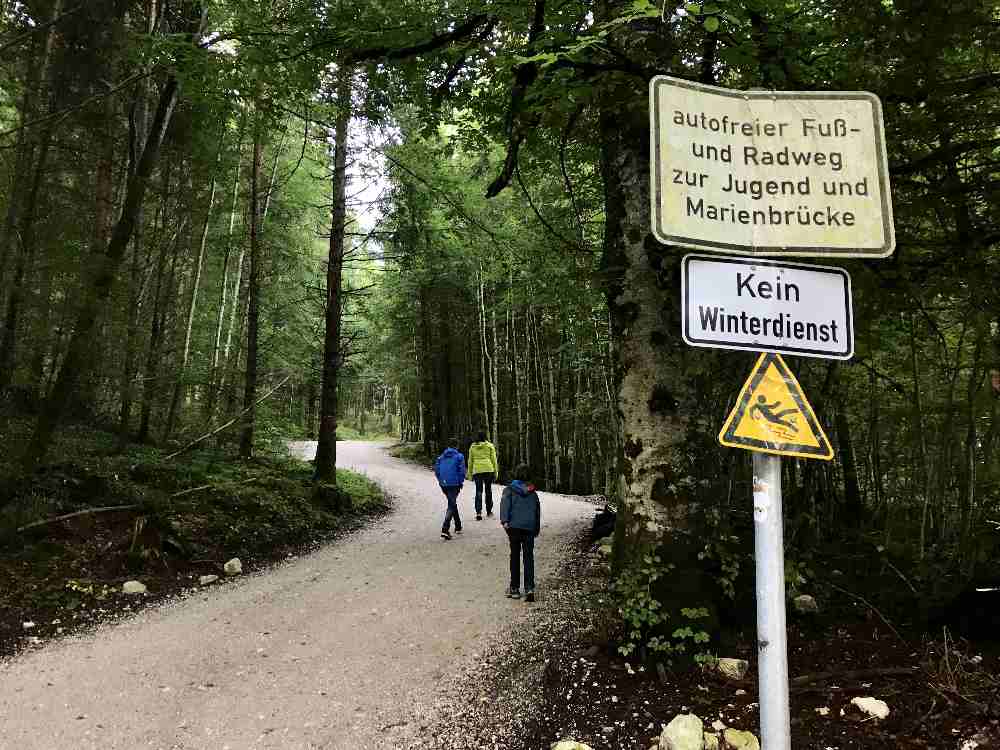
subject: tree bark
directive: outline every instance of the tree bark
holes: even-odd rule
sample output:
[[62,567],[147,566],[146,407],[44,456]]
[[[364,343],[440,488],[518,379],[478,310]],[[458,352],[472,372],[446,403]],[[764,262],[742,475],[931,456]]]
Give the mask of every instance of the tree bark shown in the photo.
[[260,212],[260,173],[263,149],[263,126],[262,115],[258,112],[255,116],[253,151],[251,168],[250,207],[250,264],[248,280],[248,305],[246,335],[246,373],[243,403],[244,410],[239,452],[240,457],[246,460],[252,458],[256,415],[255,404],[257,385],[259,316]]
[[214,170],[211,180],[209,202],[200,237],[200,244],[188,307],[181,361],[178,377],[174,387],[164,438],[168,439],[173,432],[181,398],[184,390],[186,374],[189,357],[194,319],[195,315],[209,229],[215,202],[217,183],[216,174]]
[[21,458],[21,467],[24,473],[31,473],[45,457],[54,431],[74,393],[79,380],[92,363],[88,355],[91,348],[91,336],[96,320],[112,291],[118,270],[134,230],[137,216],[144,199],[149,180],[158,158],[164,136],[171,119],[178,93],[178,81],[172,75],[166,82],[160,94],[155,115],[136,172],[129,180],[122,212],[106,248],[95,248],[93,269],[84,287],[68,351],[51,392],[42,408],[32,436]]
[[[219,376],[220,353],[222,342],[222,333],[225,323],[228,298],[229,270],[233,247],[232,241],[238,208],[242,143],[242,133],[236,151],[237,161],[233,183],[232,200],[224,253],[219,305],[210,366],[208,389],[204,410],[204,419],[209,422],[213,418],[220,384]],[[234,291],[232,305],[235,309],[239,291],[238,284]],[[239,276],[240,262],[237,266],[237,279]]]
[[343,301],[341,295],[342,273],[345,249],[348,128],[351,116],[352,67],[342,65],[339,70],[336,97],[338,109],[334,129],[334,159],[332,179],[331,224],[327,265],[325,330],[319,435],[314,478],[317,482],[336,483],[338,404],[338,377],[342,360],[341,339],[341,321]]
[[[34,225],[39,196],[52,139],[54,123],[48,123],[35,142],[22,129],[18,136],[18,147],[15,159],[15,171],[22,169],[26,172],[34,159],[31,181],[23,208],[19,211],[18,202],[21,198],[18,174],[13,175],[14,182],[9,198],[7,219],[2,238],[4,254],[0,261],[0,279],[4,278],[11,245],[14,241],[14,227],[20,223],[18,248],[15,254],[15,267],[6,301],[2,340],[0,340],[0,390],[12,383],[16,362],[17,328],[25,287],[25,277],[34,259],[35,243]],[[63,0],[54,0],[51,16],[52,23],[45,37],[41,58],[33,76],[29,75],[22,103],[22,124],[36,112],[45,109],[41,101],[51,99],[48,83],[52,54],[57,32],[56,20],[61,14]]]
[[[703,546],[702,526],[703,510],[696,495],[687,490],[683,460],[688,421],[702,409],[691,381],[693,355],[680,337],[680,249],[659,244],[651,234],[649,125],[646,89],[637,79],[611,77],[604,81],[599,119],[601,161],[606,217],[602,261],[615,344],[617,407],[624,440],[619,469],[624,483],[615,538],[613,566],[616,571],[643,558],[651,549],[658,549],[665,564],[674,565],[668,583],[653,593],[669,613],[698,600],[714,610],[712,583],[697,557]],[[657,20],[637,20],[619,26],[609,40],[631,59],[647,59],[651,66],[668,59],[674,46],[669,26]],[[599,7],[598,21],[614,21],[628,4],[622,0],[610,0]]]

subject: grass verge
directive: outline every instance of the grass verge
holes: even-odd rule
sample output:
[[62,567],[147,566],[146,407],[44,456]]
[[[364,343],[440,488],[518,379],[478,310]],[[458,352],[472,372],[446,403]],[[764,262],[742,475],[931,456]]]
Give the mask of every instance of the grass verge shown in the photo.
[[[152,602],[199,588],[200,576],[217,575],[225,586],[224,562],[239,557],[246,573],[312,549],[362,525],[389,508],[381,489],[363,475],[337,469],[337,486],[314,486],[311,465],[285,456],[267,456],[244,462],[213,451],[195,452],[167,461],[160,449],[135,445],[124,453],[113,453],[113,434],[73,427],[62,434],[51,455],[61,457],[15,489],[14,500],[0,512],[0,656],[106,619],[129,614]],[[17,531],[32,523],[96,508],[121,507],[117,510],[83,514]],[[126,596],[121,584],[135,578],[148,588],[148,595]]]

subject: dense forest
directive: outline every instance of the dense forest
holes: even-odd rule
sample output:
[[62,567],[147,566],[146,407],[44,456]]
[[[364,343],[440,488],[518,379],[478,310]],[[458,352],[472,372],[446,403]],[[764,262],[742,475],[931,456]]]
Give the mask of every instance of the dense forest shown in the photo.
[[9,447],[0,512],[21,503],[23,478],[46,468],[54,435],[71,423],[101,424],[129,443],[181,448],[200,437],[245,459],[289,437],[318,437],[317,480],[332,480],[338,434],[385,434],[418,444],[433,456],[453,434],[468,442],[481,429],[499,446],[501,477],[516,463],[530,463],[544,490],[605,496],[619,509],[614,558],[626,570],[653,546],[667,551],[668,564],[694,573],[663,597],[724,599],[728,589],[702,577],[730,567],[749,517],[749,454],[719,447],[717,433],[752,363],[751,355],[689,348],[680,337],[680,250],[650,236],[648,82],[657,73],[738,89],[871,91],[883,102],[898,246],[890,259],[840,261],[852,276],[858,346],[851,361],[790,360],[836,450],[834,462],[784,462],[789,556],[848,541],[880,549],[926,584],[943,571],[969,578],[995,562],[1000,511],[1000,94],[1000,22],[991,2],[753,0],[672,6],[643,0],[340,2],[329,0],[5,0],[0,6],[0,385],[5,412],[31,415],[31,438]]

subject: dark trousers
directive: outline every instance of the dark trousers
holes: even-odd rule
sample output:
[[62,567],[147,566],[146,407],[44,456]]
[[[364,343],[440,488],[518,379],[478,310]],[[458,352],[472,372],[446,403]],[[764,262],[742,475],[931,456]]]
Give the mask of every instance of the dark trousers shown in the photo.
[[452,519],[454,519],[455,529],[459,532],[462,528],[462,523],[457,504],[457,499],[461,490],[461,486],[447,486],[441,488],[446,497],[448,506],[444,520],[442,531],[449,531]]
[[533,592],[535,587],[534,574],[534,534],[530,531],[519,529],[507,529],[510,546],[510,558],[511,590],[518,590],[520,586],[520,565],[522,554],[524,563],[524,591],[528,593]]
[[475,510],[477,515],[481,515],[483,506],[483,497],[485,493],[485,504],[487,513],[493,513],[492,481],[495,475],[491,472],[474,474],[473,478],[475,482]]

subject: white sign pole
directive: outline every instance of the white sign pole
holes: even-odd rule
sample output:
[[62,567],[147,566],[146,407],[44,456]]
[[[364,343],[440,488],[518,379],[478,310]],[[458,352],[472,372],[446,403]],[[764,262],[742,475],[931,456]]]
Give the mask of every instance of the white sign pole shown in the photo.
[[758,664],[760,717],[762,747],[766,750],[790,750],[790,719],[785,596],[781,478],[781,456],[753,452],[753,476]]
[[[650,80],[651,231],[664,244],[718,252],[770,256],[886,257],[894,252],[895,240],[881,104],[877,96],[864,92],[735,91],[660,75]],[[761,735],[764,750],[790,750],[789,698],[785,606],[780,457],[755,452],[753,458],[756,577]],[[716,306],[702,325],[703,334],[711,315],[724,322],[721,334],[693,344],[710,346],[746,335],[784,339],[787,329],[783,311],[776,316],[756,308],[742,309],[732,323]],[[791,309],[792,338],[798,340],[800,328],[816,344],[812,356],[849,357],[851,352],[821,346],[834,337],[833,321],[798,319]],[[735,295],[773,300],[778,290],[793,291],[782,282],[753,286],[746,278]],[[803,353],[781,341],[768,346],[751,339],[749,349]],[[718,322],[709,334],[719,334]]]

